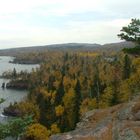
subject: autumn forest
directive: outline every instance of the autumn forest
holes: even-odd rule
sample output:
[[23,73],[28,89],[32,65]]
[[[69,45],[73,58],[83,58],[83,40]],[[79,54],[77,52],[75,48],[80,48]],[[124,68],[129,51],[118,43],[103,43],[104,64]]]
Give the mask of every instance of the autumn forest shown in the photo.
[[59,50],[48,50],[45,52],[38,52],[30,53],[27,55],[17,56],[17,60],[29,58],[27,59],[32,61],[30,62],[36,61],[40,63],[40,68],[33,69],[31,73],[18,73],[14,69],[14,73],[10,75],[11,79],[15,81],[21,79],[27,84],[26,88],[28,89],[28,95],[23,101],[16,103],[12,104],[7,108],[5,108],[5,113],[14,112],[14,117],[17,116],[13,121],[8,124],[0,124],[0,139],[3,139],[7,136],[19,137],[23,140],[48,140],[50,136],[54,134],[67,132],[75,129],[77,124],[81,118],[84,113],[90,110],[104,108],[108,108],[118,104],[127,102],[133,99],[139,93],[140,89],[140,57],[137,55],[128,53],[125,51],[111,51],[106,50],[100,51],[85,51],[81,50],[73,51],[64,51],[57,49]]

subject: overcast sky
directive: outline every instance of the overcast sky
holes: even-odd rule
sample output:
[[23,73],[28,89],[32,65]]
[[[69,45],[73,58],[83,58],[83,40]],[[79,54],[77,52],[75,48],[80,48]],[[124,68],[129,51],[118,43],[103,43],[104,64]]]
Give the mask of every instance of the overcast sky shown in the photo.
[[101,44],[115,42],[121,41],[117,38],[117,34],[120,32],[121,27],[126,25],[130,22],[131,18],[140,18],[140,0],[0,0],[0,48],[20,47],[38,45],[42,45],[60,43],[77,42],[94,43],[99,43]]

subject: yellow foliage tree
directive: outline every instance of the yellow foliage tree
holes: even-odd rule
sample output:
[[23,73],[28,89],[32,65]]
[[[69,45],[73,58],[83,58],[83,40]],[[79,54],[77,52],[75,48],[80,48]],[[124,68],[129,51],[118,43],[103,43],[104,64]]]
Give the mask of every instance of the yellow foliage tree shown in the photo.
[[104,93],[101,97],[101,99],[99,103],[99,107],[101,108],[105,108],[111,105],[111,101],[113,96],[113,91],[111,87],[107,87],[104,92]]
[[51,131],[47,130],[47,128],[40,124],[36,123],[37,124],[33,124],[28,127],[25,133],[25,139],[34,140],[48,140],[49,135],[50,137],[50,132]]
[[31,102],[27,101],[24,101],[20,102],[19,105],[18,103],[16,108],[20,111],[20,116],[29,115],[33,115],[34,116],[34,120],[37,121],[39,120],[40,116],[39,110],[38,106]]
[[60,133],[60,129],[58,128],[57,124],[52,124],[51,127],[51,134],[53,134]]
[[65,111],[67,122],[67,123],[69,130],[74,129],[75,125],[75,92],[73,88],[72,88],[70,89],[69,89],[68,93],[65,94],[63,99]]
[[63,115],[64,111],[64,107],[62,105],[58,105],[60,106],[55,107],[56,116],[59,117]]

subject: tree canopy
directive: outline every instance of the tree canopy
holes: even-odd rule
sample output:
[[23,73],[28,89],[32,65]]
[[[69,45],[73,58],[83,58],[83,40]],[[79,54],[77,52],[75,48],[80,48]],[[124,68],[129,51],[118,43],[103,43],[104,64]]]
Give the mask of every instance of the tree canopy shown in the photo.
[[118,37],[122,39],[123,40],[130,41],[136,44],[136,45],[140,45],[140,20],[138,19],[132,19],[129,25],[128,26],[122,27],[121,32],[123,33],[118,34]]
[[[44,59],[40,65],[40,67],[30,73],[30,76],[27,76],[29,83],[29,93],[27,97],[22,101],[9,106],[6,110],[11,111],[17,111],[17,116],[22,117],[25,115],[29,116],[32,115],[33,117],[33,123],[32,123],[25,127],[19,120],[12,124],[12,129],[7,129],[8,127],[4,125],[0,126],[0,138],[5,138],[5,136],[15,136],[23,134],[24,140],[47,140],[49,136],[57,133],[61,133],[69,131],[74,129],[86,111],[99,108],[104,108],[128,101],[136,95],[140,90],[140,57],[135,57],[132,55],[127,55],[122,52],[115,52],[108,50],[103,52],[99,51],[99,52],[92,51],[90,52],[80,51],[65,53],[66,52],[56,51],[57,52],[51,51],[45,52]],[[24,133],[20,133],[22,129]],[[18,72],[17,75],[18,78]]]

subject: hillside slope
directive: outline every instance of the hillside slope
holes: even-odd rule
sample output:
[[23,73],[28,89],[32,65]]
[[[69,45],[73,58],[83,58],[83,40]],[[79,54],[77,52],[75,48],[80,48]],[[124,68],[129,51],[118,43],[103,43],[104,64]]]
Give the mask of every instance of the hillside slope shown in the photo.
[[8,55],[12,56],[17,54],[20,53],[25,53],[38,52],[42,52],[50,50],[51,51],[56,50],[56,51],[60,50],[63,51],[78,50],[80,50],[78,49],[86,51],[91,50],[95,50],[102,47],[100,44],[96,44],[80,43],[68,43],[64,44],[59,44],[49,45],[39,46],[23,47],[16,48],[6,49],[0,50],[0,55]]
[[140,98],[138,98],[128,103],[120,104],[116,106],[112,107],[108,109],[102,109],[90,111],[88,112],[82,117],[81,122],[80,121],[77,125],[77,128],[73,131],[66,133],[65,133],[61,135],[57,135],[51,136],[50,140],[139,140],[140,138],[140,101],[139,103]]
[[12,56],[16,55],[20,53],[26,53],[37,52],[52,51],[56,51],[54,50],[59,51],[57,50],[66,51],[79,51],[77,50],[84,51],[91,51],[100,50],[98,51],[104,50],[119,51],[126,47],[126,48],[133,47],[134,45],[133,43],[127,42],[118,42],[120,43],[115,43],[102,45],[98,44],[79,43],[74,43],[58,44],[51,45],[37,46],[26,47],[16,48],[6,49],[0,50],[0,55],[3,55]]

